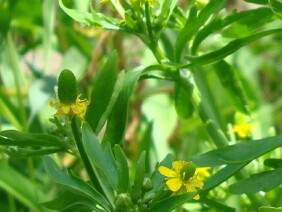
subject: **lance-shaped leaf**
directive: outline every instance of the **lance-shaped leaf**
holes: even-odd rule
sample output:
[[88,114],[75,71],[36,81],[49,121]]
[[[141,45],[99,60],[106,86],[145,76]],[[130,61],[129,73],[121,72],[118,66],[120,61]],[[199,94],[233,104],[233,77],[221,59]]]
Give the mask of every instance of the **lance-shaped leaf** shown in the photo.
[[228,164],[238,164],[247,162],[259,157],[264,154],[281,146],[282,146],[282,136],[277,136],[273,137],[266,138],[245,142],[241,142],[234,145],[229,146],[210,151],[199,156],[195,157],[191,159],[197,166],[218,166]]
[[48,175],[54,182],[60,185],[65,189],[89,199],[98,204],[103,208],[108,211],[112,211],[113,209],[112,207],[105,197],[88,184],[83,180],[80,178],[73,176],[69,175],[68,171],[67,170],[63,170],[61,171],[51,157],[47,156],[45,156],[43,162]]
[[89,26],[99,27],[104,29],[115,30],[125,30],[118,26],[119,24],[119,20],[112,18],[110,18],[100,13],[96,13],[93,9],[92,12],[92,13],[76,10],[65,7],[62,0],[60,0],[59,3],[59,4],[63,11],[76,21],[82,24]]
[[55,136],[42,133],[31,133],[21,132],[14,130],[6,130],[1,132],[0,133],[0,145],[19,146],[44,147],[60,147],[67,150],[71,148],[71,145],[68,143]]
[[222,60],[214,64],[214,68],[219,80],[220,80],[221,84],[224,88],[230,100],[234,105],[236,109],[243,113],[247,114],[249,113],[248,109],[248,105],[247,98],[244,91],[242,86],[239,80],[235,75],[235,71],[226,61]]
[[174,93],[175,107],[176,111],[179,117],[183,119],[187,119],[191,117],[194,111],[194,107],[191,100],[191,94],[188,93],[186,89],[184,89],[181,85],[177,84],[175,84],[175,95]]
[[194,9],[190,10],[191,12],[185,24],[185,25],[177,38],[175,45],[175,58],[177,62],[180,61],[181,54],[183,50],[187,43],[191,40],[192,36],[196,33],[201,26],[203,26],[208,19],[213,13],[224,1],[222,0],[213,0],[215,1],[210,1],[200,12],[198,16],[197,15],[197,10]]
[[[221,15],[216,16],[207,24],[201,29],[198,32],[193,41],[192,50],[192,54],[195,54],[197,49],[202,41],[210,35],[215,32],[229,25],[231,25],[238,22],[242,24],[243,25],[247,25],[246,27],[251,29],[260,27],[268,21],[272,21],[270,20],[274,18],[273,17],[272,11],[268,8],[258,8],[256,9],[248,10],[240,12],[235,12],[231,14],[224,18],[221,17]],[[248,18],[253,19],[257,17],[261,17],[260,21],[257,21],[247,22],[250,19]],[[241,37],[243,36],[242,34]]]
[[122,89],[116,102],[112,112],[109,117],[105,134],[102,141],[102,145],[105,145],[109,141],[112,145],[121,143],[123,139],[126,128],[127,120],[128,106],[130,97],[131,97],[133,90],[141,72],[141,70],[134,70],[126,73],[122,88]]
[[[108,105],[113,94],[116,81],[117,77],[117,73],[118,59],[116,51],[115,51],[110,54],[106,63],[103,68],[98,74],[93,84],[92,92],[91,93],[90,104],[87,109],[85,116],[85,120],[88,122],[92,129],[92,130],[96,132],[96,130],[99,124],[99,122]],[[117,96],[118,94],[120,92],[117,92]],[[114,100],[113,105],[115,102]]]
[[281,168],[273,170],[251,175],[252,176],[248,178],[240,181],[234,184],[229,187],[230,192],[234,194],[245,194],[243,193],[250,194],[257,193],[261,191],[265,192],[269,191],[282,184],[282,176],[281,178],[282,172],[282,168]]
[[127,160],[125,155],[122,149],[119,145],[115,145],[114,148],[114,152],[116,160],[116,163],[118,175],[118,181],[117,192],[118,194],[123,193],[128,193],[130,183],[129,180],[129,170]]
[[113,155],[111,147],[108,142],[102,150],[99,140],[88,124],[85,121],[82,128],[82,140],[85,151],[89,159],[99,181],[109,201],[113,204],[114,195],[114,191],[116,191],[117,187],[118,175],[114,156]]
[[147,211],[150,212],[156,212],[171,211],[181,205],[193,199],[193,198],[196,194],[196,192],[191,192],[187,193],[179,195],[173,195],[165,199],[159,201],[155,203],[151,206],[149,208]]
[[178,68],[186,68],[196,66],[206,65],[223,59],[229,55],[233,53],[244,46],[248,45],[248,44],[257,40],[263,37],[276,33],[281,33],[282,29],[278,28],[279,29],[274,29],[262,31],[243,38],[239,38],[232,41],[223,47],[215,51],[199,56],[187,56],[187,57],[191,63],[190,64],[182,65],[178,66]]
[[0,188],[4,189],[6,191],[20,202],[31,210],[35,212],[37,212],[46,211],[40,206],[41,205],[37,202],[42,200],[44,196],[42,192],[27,178],[12,168],[2,163],[1,162],[0,181]]

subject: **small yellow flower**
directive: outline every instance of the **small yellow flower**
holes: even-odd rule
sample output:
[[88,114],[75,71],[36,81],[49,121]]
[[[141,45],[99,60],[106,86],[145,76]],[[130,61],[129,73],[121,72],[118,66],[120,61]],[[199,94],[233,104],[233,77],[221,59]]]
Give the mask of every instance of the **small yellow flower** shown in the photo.
[[[197,170],[195,166],[192,162],[180,161],[174,161],[172,164],[172,169],[162,166],[159,167],[159,172],[166,177],[166,184],[169,190],[176,194],[181,194],[187,192],[192,192],[197,191],[196,188],[202,188],[203,186],[203,182],[198,179],[197,174]],[[197,195],[193,198],[197,201],[200,197],[201,196]]]
[[243,124],[238,124],[234,125],[233,130],[233,132],[237,133],[240,138],[245,138],[250,136],[250,131],[254,128],[253,125],[245,123],[241,123]]
[[78,95],[76,101],[72,103],[68,104],[62,104],[59,100],[55,102],[51,101],[50,100],[49,105],[57,110],[57,112],[53,115],[55,116],[66,115],[70,118],[71,118],[75,115],[83,119],[83,117],[86,111],[88,104],[89,106],[89,101],[87,100],[81,100],[80,97],[82,95]]

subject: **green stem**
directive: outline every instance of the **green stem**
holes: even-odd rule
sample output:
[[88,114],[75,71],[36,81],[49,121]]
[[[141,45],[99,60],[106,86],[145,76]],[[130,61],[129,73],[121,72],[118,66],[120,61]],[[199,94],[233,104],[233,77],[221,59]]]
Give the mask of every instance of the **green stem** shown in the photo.
[[9,56],[13,74],[16,88],[17,98],[18,103],[20,112],[20,115],[23,131],[27,131],[27,125],[25,108],[22,95],[21,93],[20,76],[21,76],[20,72],[19,60],[18,62],[17,54],[12,38],[10,32],[8,32],[7,37],[7,41]]
[[102,187],[101,186],[96,176],[89,160],[83,146],[80,134],[79,133],[77,121],[76,117],[73,117],[71,122],[71,126],[75,140],[77,147],[84,165],[87,173],[92,184],[97,190],[103,193]]
[[146,2],[145,5],[145,12],[146,22],[148,35],[150,40],[151,40],[151,44],[154,44],[155,42],[155,41],[152,29],[150,15],[150,10],[148,2]]
[[227,139],[222,131],[216,122],[210,118],[209,114],[208,114],[206,106],[200,96],[200,93],[196,85],[193,81],[192,75],[188,77],[181,73],[181,71],[180,70],[178,77],[178,81],[187,91],[187,92],[191,94],[191,100],[193,104],[201,119],[206,126],[206,128],[213,141],[217,147],[218,148],[223,147],[228,145],[228,143]]

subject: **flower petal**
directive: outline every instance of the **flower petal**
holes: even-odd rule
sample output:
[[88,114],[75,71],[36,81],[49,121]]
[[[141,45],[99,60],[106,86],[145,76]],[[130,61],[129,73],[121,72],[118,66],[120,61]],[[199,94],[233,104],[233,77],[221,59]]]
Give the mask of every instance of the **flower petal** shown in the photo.
[[178,191],[181,187],[182,185],[182,181],[178,178],[173,178],[169,179],[166,183],[166,184],[170,190],[174,192]]
[[176,172],[166,167],[162,166],[161,165],[158,169],[161,174],[167,177],[177,177],[178,176]]

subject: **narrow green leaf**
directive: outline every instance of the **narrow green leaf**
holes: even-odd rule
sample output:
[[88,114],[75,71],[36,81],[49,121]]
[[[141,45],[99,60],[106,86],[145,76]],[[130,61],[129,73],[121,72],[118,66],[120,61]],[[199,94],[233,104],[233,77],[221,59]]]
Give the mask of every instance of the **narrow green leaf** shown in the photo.
[[191,101],[191,94],[188,93],[186,89],[185,89],[181,86],[179,84],[175,84],[175,92],[174,96],[175,106],[176,111],[179,117],[183,119],[187,119],[191,117],[194,111],[194,107]]
[[211,190],[215,187],[219,185],[224,182],[231,177],[249,163],[251,161],[246,161],[248,162],[238,164],[228,165],[218,171],[210,177],[209,178],[205,180],[203,190],[202,188],[201,192],[207,192]]
[[[192,50],[192,54],[195,54],[198,47],[203,40],[213,33],[227,26],[238,22],[246,25],[246,21],[247,21],[247,25],[248,27],[252,26],[252,28],[256,28],[260,26],[266,22],[264,21],[270,21],[272,12],[269,8],[262,7],[264,8],[260,8],[254,9],[238,12],[234,12],[223,19],[220,15],[216,16],[198,32],[193,41]],[[261,17],[261,18],[259,22],[255,21],[252,22],[248,22],[249,18],[253,19],[257,17]],[[243,36],[242,34],[241,37]]]
[[82,140],[85,151],[89,159],[101,185],[108,198],[111,203],[113,203],[114,191],[116,191],[118,182],[118,174],[115,161],[110,144],[106,143],[104,149],[102,150],[100,143],[98,139],[91,129],[89,125],[85,122],[82,128]]
[[128,193],[129,187],[129,172],[127,160],[125,155],[122,149],[119,145],[115,145],[114,148],[114,152],[116,160],[116,163],[118,175],[118,179],[117,194],[124,193]]
[[87,209],[98,210],[96,204],[92,203],[89,199],[84,197],[85,196],[78,195],[74,193],[68,191],[64,191],[64,192],[54,199],[46,202],[40,203],[45,207],[54,210],[61,211],[68,208],[69,207],[74,204],[79,204],[85,203],[84,205],[88,204],[86,205],[90,208]]
[[273,170],[251,175],[249,178],[240,181],[236,183],[231,185],[229,188],[230,192],[234,194],[251,194],[261,192],[259,191],[267,192],[282,184],[282,176],[281,178],[282,172],[282,168],[281,168]]
[[110,18],[100,13],[96,13],[93,9],[92,12],[92,13],[76,10],[65,7],[62,0],[60,0],[59,3],[60,6],[63,11],[76,21],[82,24],[89,26],[100,27],[104,29],[115,30],[125,30],[117,25],[119,25],[119,20],[112,18]]
[[276,207],[278,208],[267,206],[263,206],[258,208],[258,212],[282,212],[282,207]]
[[146,152],[143,152],[140,157],[137,164],[136,169],[134,181],[134,186],[133,184],[131,196],[134,200],[138,200],[140,197],[142,192],[142,188],[143,182],[145,175],[145,160]]
[[177,62],[179,62],[181,58],[181,54],[183,50],[186,45],[186,43],[190,41],[193,35],[197,32],[199,28],[203,26],[208,19],[214,12],[224,1],[225,0],[213,0],[215,1],[210,1],[200,12],[198,16],[197,15],[197,11],[192,7],[190,11],[191,13],[185,24],[185,25],[180,33],[177,38],[175,45],[175,58]]
[[113,51],[109,56],[107,61],[103,68],[96,78],[93,84],[92,92],[91,93],[90,104],[87,109],[85,116],[85,119],[89,124],[95,133],[99,123],[99,122],[108,105],[113,94],[116,81],[117,77],[117,73],[118,61],[117,52]]
[[238,164],[247,162],[259,157],[264,154],[281,146],[282,146],[282,136],[277,136],[273,137],[266,138],[245,142],[241,142],[234,145],[229,146],[210,151],[199,156],[195,157],[191,159],[197,166],[218,166],[226,164]]
[[51,148],[46,148],[37,150],[33,150],[24,148],[9,148],[4,152],[6,153],[13,157],[18,157],[22,158],[29,157],[35,157],[47,155],[52,154],[57,152],[61,152],[65,151],[64,149],[55,147],[49,147]]
[[182,65],[179,68],[191,67],[196,66],[206,65],[223,59],[229,55],[233,53],[242,47],[248,45],[248,44],[257,40],[263,37],[276,33],[281,33],[282,29],[278,28],[278,29],[265,30],[243,38],[239,38],[232,41],[223,47],[215,51],[199,56],[187,56],[187,57],[191,63],[190,64]]
[[70,176],[67,170],[65,170],[61,171],[51,157],[45,156],[43,160],[44,166],[50,178],[56,183],[60,185],[66,189],[79,195],[81,195],[95,202],[105,209],[111,212],[112,208],[112,207],[102,194],[101,194],[88,184],[86,182],[79,178],[74,176]]
[[150,212],[156,212],[171,211],[181,205],[193,199],[193,198],[196,194],[196,192],[191,192],[187,193],[179,195],[173,195],[167,198],[157,202],[152,205],[147,211]]
[[13,196],[24,205],[33,211],[37,212],[46,211],[40,206],[41,205],[37,202],[41,200],[44,196],[36,186],[27,178],[12,168],[2,163],[0,165],[1,169],[0,174],[0,187],[6,191]]
[[222,60],[214,64],[214,68],[217,75],[230,100],[239,111],[246,114],[249,114],[248,104],[246,95],[240,82],[236,76],[235,75],[235,71],[226,61]]
[[150,193],[154,193],[158,191],[160,187],[163,182],[165,177],[159,173],[158,168],[160,166],[164,166],[169,168],[173,162],[174,158],[172,154],[168,154],[160,163],[156,165],[155,170],[152,174],[151,177],[151,179],[153,183],[153,188],[150,192]]
[[104,145],[108,142],[110,142],[114,147],[114,144],[119,144],[122,142],[126,128],[127,120],[128,104],[134,88],[137,81],[140,75],[141,71],[142,70],[134,70],[126,73],[122,89],[117,100],[112,112],[109,117],[105,134],[102,141],[102,145]]
[[156,25],[161,24],[166,24],[172,13],[177,3],[177,0],[165,0],[167,1],[163,1],[163,3],[161,7],[161,10],[155,21],[155,23]]
[[70,144],[66,142],[55,136],[42,133],[29,133],[21,132],[14,130],[6,130],[1,132],[0,133],[0,145],[17,146],[22,146],[43,147],[61,147],[64,149],[69,149],[71,148]]
[[268,167],[277,168],[282,168],[282,159],[274,158],[269,158],[264,160],[264,165]]
[[[137,154],[136,158],[139,159],[139,158],[143,152],[149,153],[153,144],[153,139],[152,134],[153,124],[154,123],[150,122],[145,123],[147,124],[146,128],[144,132],[140,141],[140,145],[139,145]],[[150,154],[146,154],[145,162],[146,166],[145,165],[147,174],[148,173],[151,172],[151,159]],[[135,162],[137,162],[136,160]]]

